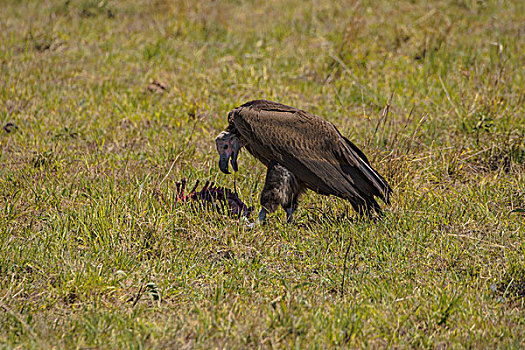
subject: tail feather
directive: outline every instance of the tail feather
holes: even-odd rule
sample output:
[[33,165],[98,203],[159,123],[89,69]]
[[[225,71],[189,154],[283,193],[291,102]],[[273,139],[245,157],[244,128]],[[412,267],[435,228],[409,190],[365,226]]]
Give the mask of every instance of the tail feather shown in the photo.
[[[357,156],[357,163],[358,168],[368,181],[363,181],[359,184],[357,184],[359,188],[363,190],[364,197],[371,197],[373,201],[373,195],[376,195],[382,199],[386,204],[390,204],[390,194],[392,190],[386,180],[376,171],[372,168],[369,161],[362,151],[358,147],[345,137],[343,137],[353,156]],[[373,207],[379,207],[376,201],[374,199],[375,205]],[[350,163],[356,163],[351,161]]]

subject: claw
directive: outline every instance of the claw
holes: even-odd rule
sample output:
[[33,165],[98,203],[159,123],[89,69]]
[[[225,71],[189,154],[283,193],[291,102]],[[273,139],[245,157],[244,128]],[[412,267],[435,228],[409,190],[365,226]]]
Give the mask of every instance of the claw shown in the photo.
[[252,229],[259,224],[258,220],[257,220],[254,222],[250,222],[247,217],[243,216],[242,219],[247,227],[250,229]]

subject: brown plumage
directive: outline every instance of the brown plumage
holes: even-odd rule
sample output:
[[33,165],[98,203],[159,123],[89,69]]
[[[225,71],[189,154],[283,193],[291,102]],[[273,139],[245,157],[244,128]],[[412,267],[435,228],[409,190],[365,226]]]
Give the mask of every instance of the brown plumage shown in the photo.
[[278,103],[264,100],[254,100],[232,110],[228,115],[228,127],[215,139],[220,158],[219,164],[221,171],[228,173],[228,159],[231,163],[233,168],[237,172],[237,154],[243,146],[255,157],[267,166],[267,177],[261,197],[262,208],[259,218],[263,222],[267,212],[274,212],[281,204],[288,214],[288,221],[292,221],[292,215],[297,206],[299,197],[307,188],[324,195],[334,195],[348,200],[360,215],[369,215],[374,211],[381,215],[381,209],[373,196],[380,198],[389,205],[389,196],[392,190],[384,178],[374,170],[361,150],[341,134],[333,124],[305,111]]

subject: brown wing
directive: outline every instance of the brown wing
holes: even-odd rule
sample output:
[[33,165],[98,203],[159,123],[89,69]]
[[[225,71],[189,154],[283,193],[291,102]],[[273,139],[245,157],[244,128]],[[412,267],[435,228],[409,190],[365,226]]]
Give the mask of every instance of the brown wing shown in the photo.
[[257,158],[266,164],[271,161],[275,161],[288,169],[310,188],[322,194],[331,194],[347,199],[357,199],[361,201],[377,203],[373,200],[373,196],[378,196],[388,203],[391,189],[385,180],[369,165],[368,161],[362,152],[339,132],[334,125],[320,118],[298,109],[269,101],[260,100],[247,103],[233,110],[229,116],[229,120],[245,140],[247,149]]

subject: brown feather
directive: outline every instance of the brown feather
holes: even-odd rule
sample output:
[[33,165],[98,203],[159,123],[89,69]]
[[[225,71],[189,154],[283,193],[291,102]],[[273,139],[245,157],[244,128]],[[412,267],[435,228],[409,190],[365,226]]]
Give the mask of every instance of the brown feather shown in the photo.
[[392,190],[384,178],[374,170],[361,150],[342,135],[333,124],[309,113],[286,105],[264,100],[255,100],[247,103],[233,110],[228,116],[229,130],[237,133],[248,151],[266,165],[273,161],[280,164],[291,172],[310,189],[325,195],[333,195],[350,200],[352,204],[357,203],[369,209],[381,210],[373,197],[376,196],[388,203]]

